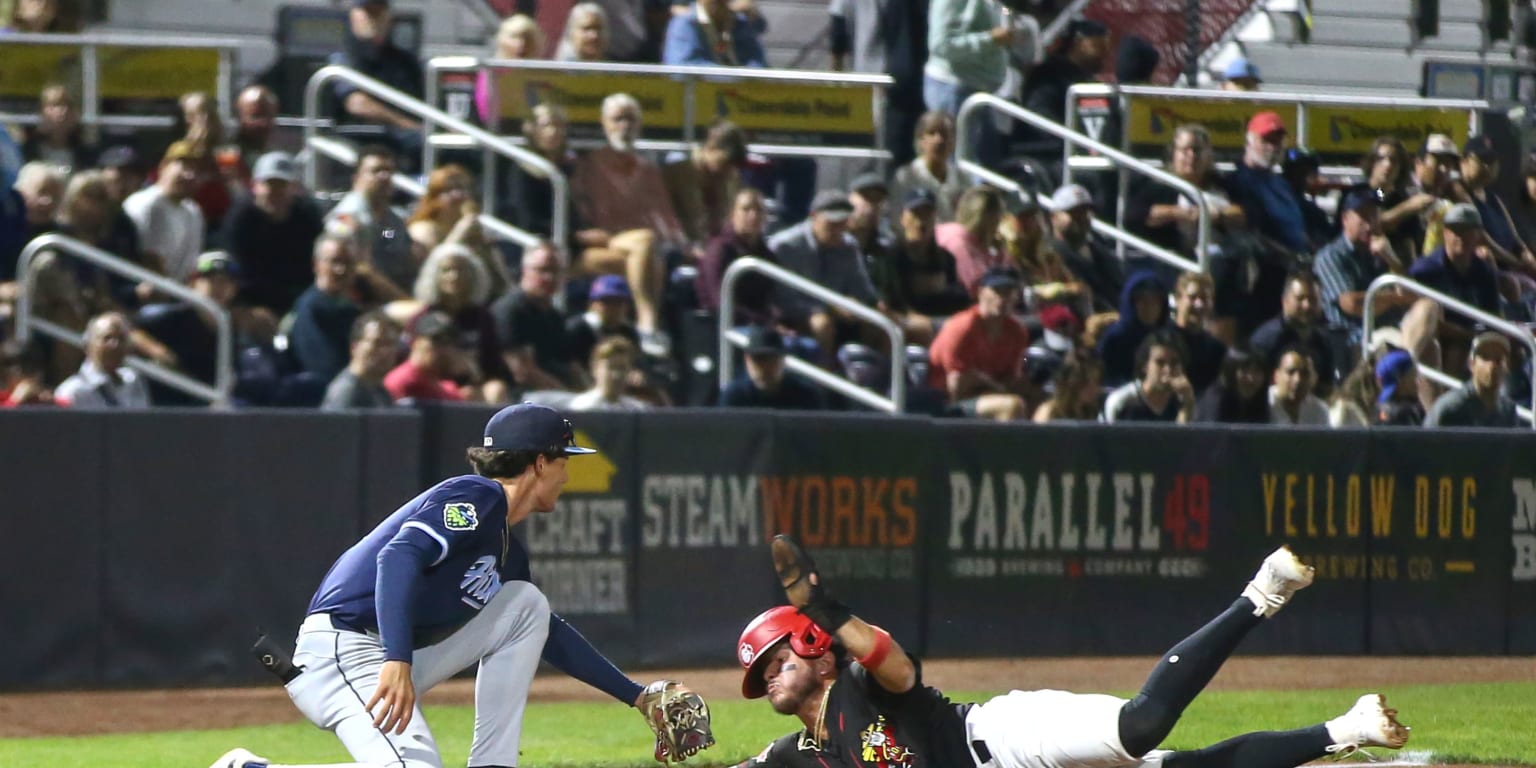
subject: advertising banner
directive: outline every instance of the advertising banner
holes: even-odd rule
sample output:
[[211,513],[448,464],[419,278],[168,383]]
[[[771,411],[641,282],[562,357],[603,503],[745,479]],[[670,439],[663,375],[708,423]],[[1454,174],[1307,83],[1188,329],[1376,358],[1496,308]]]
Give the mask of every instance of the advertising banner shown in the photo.
[[1529,435],[1455,433],[1408,430],[1373,431],[1369,472],[1375,484],[1390,481],[1373,499],[1369,568],[1369,631],[1371,652],[1393,654],[1499,653],[1505,650],[1507,592],[1511,581],[1511,522],[1518,509],[1511,469],[1521,465],[1508,463],[1517,444],[1529,441]]
[[1232,507],[1230,484],[1224,481],[1229,454],[1224,431],[1157,431],[1117,426],[1112,439],[1106,431],[1068,427],[1015,428],[954,422],[941,423],[937,431],[947,489],[935,515],[943,521],[928,537],[929,651],[936,655],[1074,654],[1092,646],[1099,653],[1158,653],[1230,604],[1262,554],[1258,543],[1241,539],[1241,515]]
[[182,94],[202,90],[212,96],[218,91],[219,50],[211,48],[156,48],[109,46],[98,46],[97,53],[100,70],[100,94],[103,99],[134,99],[176,101]]
[[751,80],[732,82],[699,82],[695,87],[700,133],[716,118],[730,119],[747,131],[755,143],[814,144],[868,147],[874,146],[875,115],[870,87],[803,83],[777,83]]
[[[921,419],[896,419],[884,416],[834,421],[808,414],[784,415],[775,420],[772,470],[758,478],[763,506],[765,539],[781,533],[792,536],[812,553],[821,572],[835,588],[835,595],[868,621],[888,629],[909,651],[922,652],[922,601],[924,594],[921,560],[924,516],[937,509],[942,497],[939,487],[942,478],[934,471],[931,422]],[[762,547],[743,563],[752,579],[772,570]],[[738,618],[741,623],[775,603],[769,602]]]
[[[1376,138],[1386,135],[1397,136],[1411,152],[1416,152],[1430,133],[1444,133],[1460,146],[1469,134],[1468,111],[1432,108],[1307,105],[1305,145],[1326,161],[1353,164],[1368,151]],[[1252,115],[1262,111],[1276,111],[1285,123],[1292,145],[1299,144],[1298,107],[1293,103],[1203,101],[1199,99],[1129,95],[1129,137],[1133,155],[1161,157],[1179,125],[1198,122],[1209,130],[1213,148],[1231,158],[1243,151],[1247,124]],[[1091,110],[1102,96],[1079,96],[1079,108]]]
[[1489,516],[1502,514],[1511,518],[1510,539],[1512,560],[1509,571],[1510,588],[1506,608],[1510,623],[1508,652],[1512,654],[1536,654],[1536,445],[1527,439],[1513,443],[1502,458],[1514,472],[1508,480],[1511,493],[1511,505],[1505,509],[1489,509]]
[[557,105],[564,109],[569,120],[571,136],[577,138],[601,138],[601,107],[605,98],[616,93],[628,93],[640,103],[642,115],[642,137],[650,139],[674,139],[682,137],[685,120],[684,98],[687,85],[683,81],[658,76],[611,73],[562,72],[538,69],[506,69],[494,71],[500,115],[505,125],[519,132],[521,122],[530,116],[533,107],[545,103]]
[[1241,151],[1245,144],[1246,125],[1252,116],[1260,111],[1275,111],[1280,115],[1292,137],[1297,136],[1296,111],[1294,105],[1275,102],[1232,102],[1144,96],[1131,96],[1129,100],[1128,135],[1134,154],[1161,157],[1179,125],[1194,123],[1202,124],[1210,134],[1213,148],[1219,151]]
[[1371,577],[1372,537],[1377,525],[1387,526],[1392,500],[1389,479],[1368,474],[1369,431],[1291,430],[1229,431],[1221,459],[1212,469],[1225,489],[1222,495],[1231,513],[1238,516],[1243,566],[1230,587],[1240,589],[1265,555],[1284,543],[1316,570],[1315,582],[1272,620],[1246,638],[1242,647],[1246,652],[1351,654],[1367,652],[1368,587]]
[[778,479],[774,465],[774,417],[771,412],[733,414],[726,423],[717,412],[660,412],[645,416],[645,445],[639,456],[638,571],[642,584],[636,598],[636,611],[645,621],[638,622],[636,635],[644,664],[732,664],[740,631],[755,614],[782,602],[782,593],[773,574],[767,546],[775,519],[796,514],[784,497],[794,498],[787,480]]
[[1381,136],[1391,135],[1401,140],[1411,153],[1416,152],[1431,133],[1441,133],[1450,136],[1459,148],[1470,134],[1467,110],[1418,109],[1402,107],[1376,109],[1354,106],[1313,106],[1308,108],[1308,146],[1320,155],[1356,159],[1369,151],[1375,139]]
[[[726,118],[740,125],[756,143],[801,144],[865,147],[875,146],[874,99],[870,85],[777,82],[731,78],[726,72],[719,79],[691,76],[514,68],[492,70],[503,132],[517,133],[534,106],[548,102],[565,108],[574,138],[601,138],[601,102],[611,94],[624,92],[636,98],[642,109],[642,137],[649,139],[680,139],[692,128],[694,136],[702,136],[715,119]],[[474,80],[464,73],[442,72],[443,107],[454,114],[466,114]],[[694,102],[691,114],[687,106],[690,96]]]
[[105,536],[101,519],[112,498],[107,476],[101,470],[107,454],[106,423],[99,415],[54,408],[17,408],[0,410],[0,488],[4,489],[5,536],[0,536],[0,558],[7,576],[0,590],[0,614],[7,617],[3,641],[7,652],[0,654],[0,690],[93,687],[99,685],[100,665],[99,651],[104,611],[110,606],[103,600]]

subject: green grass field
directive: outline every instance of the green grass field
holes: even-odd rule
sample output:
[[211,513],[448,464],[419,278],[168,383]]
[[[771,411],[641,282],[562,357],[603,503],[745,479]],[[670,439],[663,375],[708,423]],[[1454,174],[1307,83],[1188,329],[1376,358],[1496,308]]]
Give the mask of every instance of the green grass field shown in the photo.
[[[331,734],[300,724],[207,731],[182,731],[65,739],[49,738],[0,740],[0,765],[4,768],[55,768],[74,765],[109,766],[116,768],[202,768],[227,749],[240,745],[280,762],[344,762],[348,756]],[[1395,687],[1382,690],[1414,732],[1408,751],[1433,753],[1432,761],[1536,766],[1536,740],[1531,737],[1530,724],[1536,721],[1536,683]],[[524,733],[524,768],[551,766],[651,766],[649,733],[635,713],[615,704],[549,703],[530,706]],[[1360,691],[1313,690],[1275,693],[1256,691],[1206,693],[1192,706],[1169,741],[1173,748],[1203,746],[1245,731],[1283,729],[1314,724],[1346,711]],[[703,766],[729,765],[756,754],[769,740],[798,727],[792,718],[776,716],[764,703],[735,700],[711,703],[718,746],[688,764]],[[472,727],[472,709],[465,707],[429,707],[426,711],[448,766],[464,766]],[[985,700],[987,693],[960,693],[956,700]]]

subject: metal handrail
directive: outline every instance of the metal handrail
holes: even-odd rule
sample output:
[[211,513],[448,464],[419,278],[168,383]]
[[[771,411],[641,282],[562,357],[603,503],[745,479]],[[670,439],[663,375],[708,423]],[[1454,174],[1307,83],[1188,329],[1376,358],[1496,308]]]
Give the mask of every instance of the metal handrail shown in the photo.
[[232,114],[234,68],[233,55],[240,49],[241,41],[234,37],[170,36],[155,35],[150,37],[117,33],[58,34],[17,33],[4,35],[4,44],[64,46],[79,46],[81,50],[80,122],[84,124],[117,127],[145,127],[141,116],[137,122],[134,116],[102,116],[100,109],[100,67],[96,49],[101,46],[154,49],[211,48],[219,52],[219,63],[214,96],[221,115],[228,116]]
[[[1340,94],[1270,91],[1246,92],[1136,85],[1130,86],[1113,86],[1097,83],[1071,85],[1067,91],[1065,110],[1065,126],[1077,125],[1077,102],[1080,95],[1109,97],[1148,96],[1186,101],[1212,101],[1289,104],[1297,108],[1297,133],[1295,140],[1298,146],[1307,147],[1307,106],[1396,107],[1467,110],[1469,114],[1469,133],[1478,133],[1481,125],[1481,114],[1491,107],[1486,100],[1442,99],[1410,97],[1357,96]],[[1130,131],[1123,131],[1123,141],[1128,145]],[[1070,147],[1067,147],[1067,162],[1071,160]]]
[[[493,234],[526,248],[534,247],[543,239],[537,235],[516,227],[488,213],[482,212],[477,218],[481,226]],[[355,167],[357,163],[357,151],[346,143],[320,136],[310,139],[310,149],[348,167]],[[395,172],[391,180],[394,187],[414,199],[420,199],[425,196],[426,188],[420,181],[406,174]]]
[[1196,186],[1185,180],[1082,134],[1064,127],[1038,114],[996,96],[977,93],[966,99],[961,107],[957,121],[957,157],[960,168],[996,184],[998,180],[1006,180],[1016,191],[1019,185],[971,160],[975,150],[971,143],[968,127],[972,120],[986,118],[980,112],[983,108],[999,111],[1063,140],[1068,145],[1081,145],[1099,153],[1124,169],[1132,170],[1177,190],[1190,199],[1199,212],[1195,261],[1151,243],[1130,233],[1095,219],[1093,227],[1096,231],[1132,246],[1185,271],[1208,272],[1208,266],[1211,217],[1204,195]]
[[[1436,302],[1448,309],[1460,313],[1510,337],[1524,345],[1531,353],[1529,360],[1536,361],[1536,338],[1530,331],[1455,298],[1434,290],[1412,279],[1393,274],[1385,274],[1373,280],[1366,291],[1363,318],[1362,354],[1368,354],[1370,340],[1375,324],[1375,298],[1380,291],[1392,285]],[[1418,370],[1427,377],[1445,386],[1458,387],[1465,383],[1423,363],[1416,363]],[[1532,386],[1530,409],[1516,406],[1518,415],[1536,428],[1536,386]]]
[[755,257],[743,257],[735,260],[725,272],[722,281],[719,320],[719,383],[722,389],[734,381],[734,358],[732,346],[745,347],[747,337],[734,329],[736,283],[747,273],[756,273],[829,304],[840,308],[880,328],[890,338],[890,396],[883,397],[794,356],[787,356],[785,362],[788,370],[843,395],[873,408],[895,414],[903,412],[906,396],[905,359],[905,337],[902,328],[883,314],[815,282],[766,260]]
[[[563,251],[568,238],[569,214],[569,186],[565,175],[544,157],[450,115],[422,101],[349,68],[337,65],[330,65],[320,68],[310,79],[305,90],[305,117],[312,122],[318,116],[320,88],[331,80],[345,81],[358,89],[430,124],[439,125],[472,138],[482,147],[539,174],[550,182],[553,206],[550,239]],[[318,180],[318,164],[311,162],[306,167],[306,185],[315,190]],[[317,127],[310,121],[305,127],[306,146],[317,136]],[[494,206],[494,201],[486,197],[481,204],[489,208]]]
[[32,265],[39,253],[45,250],[69,254],[102,269],[137,281],[151,284],[158,290],[191,304],[207,312],[214,318],[217,334],[215,381],[212,386],[147,360],[131,356],[126,362],[129,366],[151,379],[219,406],[229,406],[234,383],[232,324],[229,311],[212,300],[171,279],[133,264],[111,253],[70,237],[54,233],[41,235],[30,242],[20,254],[17,265],[19,292],[16,304],[16,334],[23,341],[28,340],[34,328],[46,335],[83,348],[84,340],[81,334],[34,315],[33,307],[36,278]]

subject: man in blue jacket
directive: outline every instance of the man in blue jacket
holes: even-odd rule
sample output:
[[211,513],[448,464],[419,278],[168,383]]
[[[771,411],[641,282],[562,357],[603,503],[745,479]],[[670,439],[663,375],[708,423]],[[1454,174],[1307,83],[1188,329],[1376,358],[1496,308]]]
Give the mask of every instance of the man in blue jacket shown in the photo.
[[739,66],[763,68],[767,66],[766,56],[759,37],[760,31],[747,15],[731,10],[728,0],[698,0],[687,12],[676,15],[669,21],[663,52],[663,64],[672,65],[707,66]]

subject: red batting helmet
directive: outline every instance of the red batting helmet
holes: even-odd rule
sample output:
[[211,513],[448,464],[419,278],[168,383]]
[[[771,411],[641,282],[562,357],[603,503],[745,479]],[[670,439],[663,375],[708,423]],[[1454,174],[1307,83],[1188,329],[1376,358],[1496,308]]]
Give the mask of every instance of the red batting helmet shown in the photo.
[[746,671],[743,679],[742,690],[744,697],[751,699],[762,697],[767,691],[762,675],[762,669],[768,658],[768,651],[781,641],[787,638],[794,653],[805,658],[816,658],[825,654],[832,647],[833,637],[791,606],[780,606],[768,610],[754,618],[742,632],[738,645],[738,660]]

